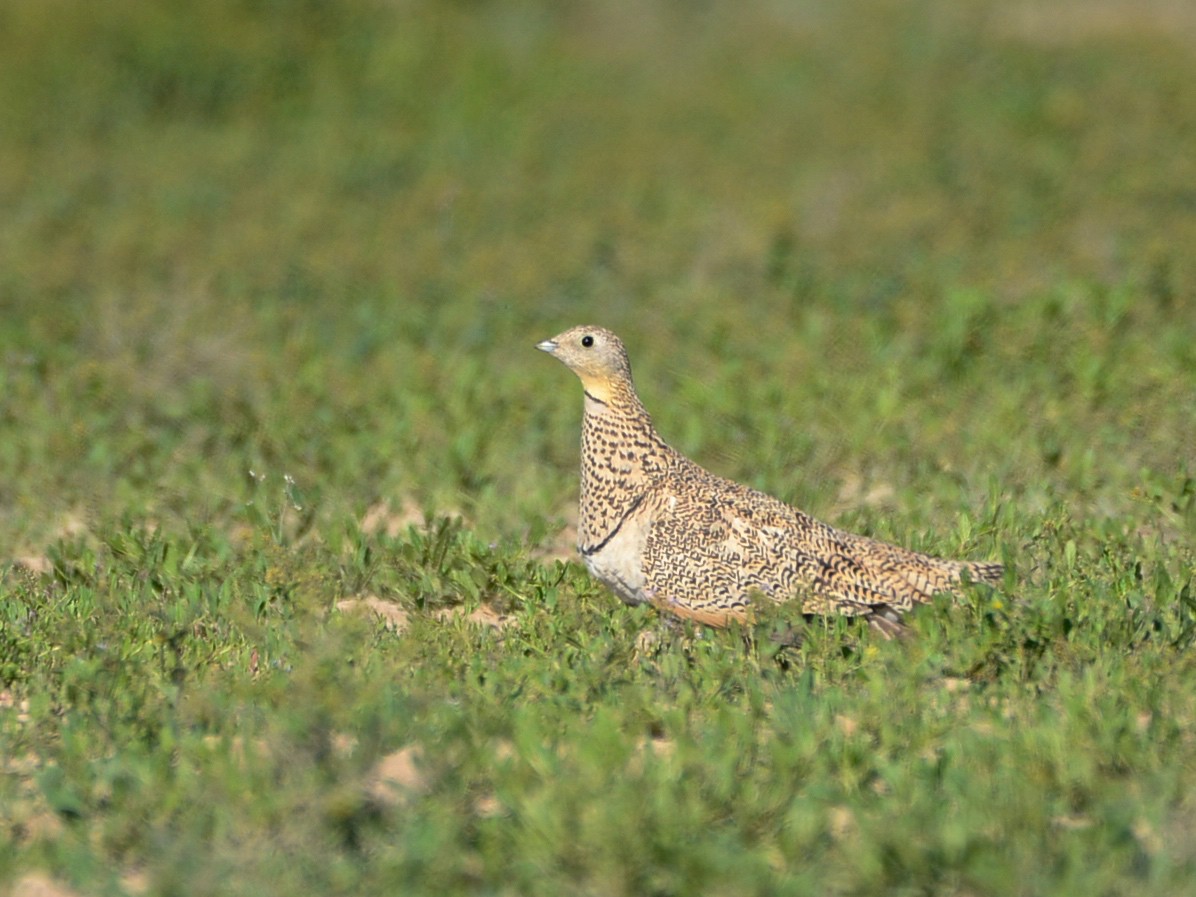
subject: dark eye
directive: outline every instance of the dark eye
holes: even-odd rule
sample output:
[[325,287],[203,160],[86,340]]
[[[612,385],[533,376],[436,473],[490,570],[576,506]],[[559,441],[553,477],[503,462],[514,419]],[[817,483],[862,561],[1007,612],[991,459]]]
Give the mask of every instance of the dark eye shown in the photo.
[[582,346],[588,348],[592,347],[594,343],[594,338],[590,335],[586,335],[582,337],[581,342]]

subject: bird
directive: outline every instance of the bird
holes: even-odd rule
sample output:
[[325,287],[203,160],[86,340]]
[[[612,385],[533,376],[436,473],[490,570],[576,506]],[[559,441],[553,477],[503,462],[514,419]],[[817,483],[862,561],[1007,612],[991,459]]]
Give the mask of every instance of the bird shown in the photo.
[[664,441],[636,392],[627,350],[617,334],[598,326],[576,326],[536,345],[570,368],[582,383],[584,408],[581,431],[578,550],[589,572],[629,605],[649,604],[675,617],[717,628],[753,621],[756,601],[797,602],[803,617],[861,617],[888,639],[908,634],[902,614],[942,593],[958,594],[967,583],[1002,583],[1003,564],[942,559],[839,529],[758,490],[707,471]]

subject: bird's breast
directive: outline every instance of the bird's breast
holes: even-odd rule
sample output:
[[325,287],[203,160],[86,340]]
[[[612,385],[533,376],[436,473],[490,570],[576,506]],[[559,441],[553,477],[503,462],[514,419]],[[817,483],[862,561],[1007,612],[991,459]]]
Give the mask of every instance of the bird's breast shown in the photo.
[[608,586],[624,602],[632,605],[644,603],[649,600],[645,590],[644,555],[650,521],[646,515],[631,514],[622,524],[615,535],[598,546],[578,545],[590,573]]

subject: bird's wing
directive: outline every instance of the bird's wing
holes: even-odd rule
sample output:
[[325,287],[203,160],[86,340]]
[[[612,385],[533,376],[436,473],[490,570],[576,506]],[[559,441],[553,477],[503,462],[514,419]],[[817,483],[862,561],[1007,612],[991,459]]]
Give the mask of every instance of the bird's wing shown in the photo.
[[804,614],[868,615],[878,606],[892,604],[893,595],[873,585],[864,566],[851,554],[851,546],[838,531],[770,497],[713,476],[701,489],[666,484],[657,490],[652,501],[652,522],[645,549],[645,578],[654,602],[680,616],[720,626],[717,620],[746,619],[752,600],[761,596],[777,602],[799,599]]
[[686,476],[660,482],[653,492],[652,523],[645,550],[645,576],[657,602],[679,615],[718,625],[715,619],[746,619],[753,597],[762,596],[778,602],[797,600],[805,614],[860,616],[893,615],[930,600],[937,592],[956,592],[965,563],[942,560],[834,528],[768,495],[698,469],[687,469]]

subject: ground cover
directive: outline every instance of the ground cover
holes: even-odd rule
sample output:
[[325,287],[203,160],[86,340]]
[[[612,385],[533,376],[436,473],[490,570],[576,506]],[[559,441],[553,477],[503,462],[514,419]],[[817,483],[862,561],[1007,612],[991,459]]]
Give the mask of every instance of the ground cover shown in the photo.
[[[1183,3],[895,3],[595,6],[528,3],[17,2],[0,12],[0,849],[0,890],[73,894],[451,893],[508,894],[1188,894],[1196,877],[1196,585],[1192,584],[1196,518],[1196,19]],[[938,554],[1007,561],[1008,585],[914,614],[915,640],[889,644],[844,621],[815,624],[800,648],[781,649],[767,637],[784,619],[729,633],[663,628],[653,611],[620,607],[570,556],[581,392],[534,343],[586,320],[616,329],[629,345],[641,394],[665,437],[693,458],[846,527]]]

